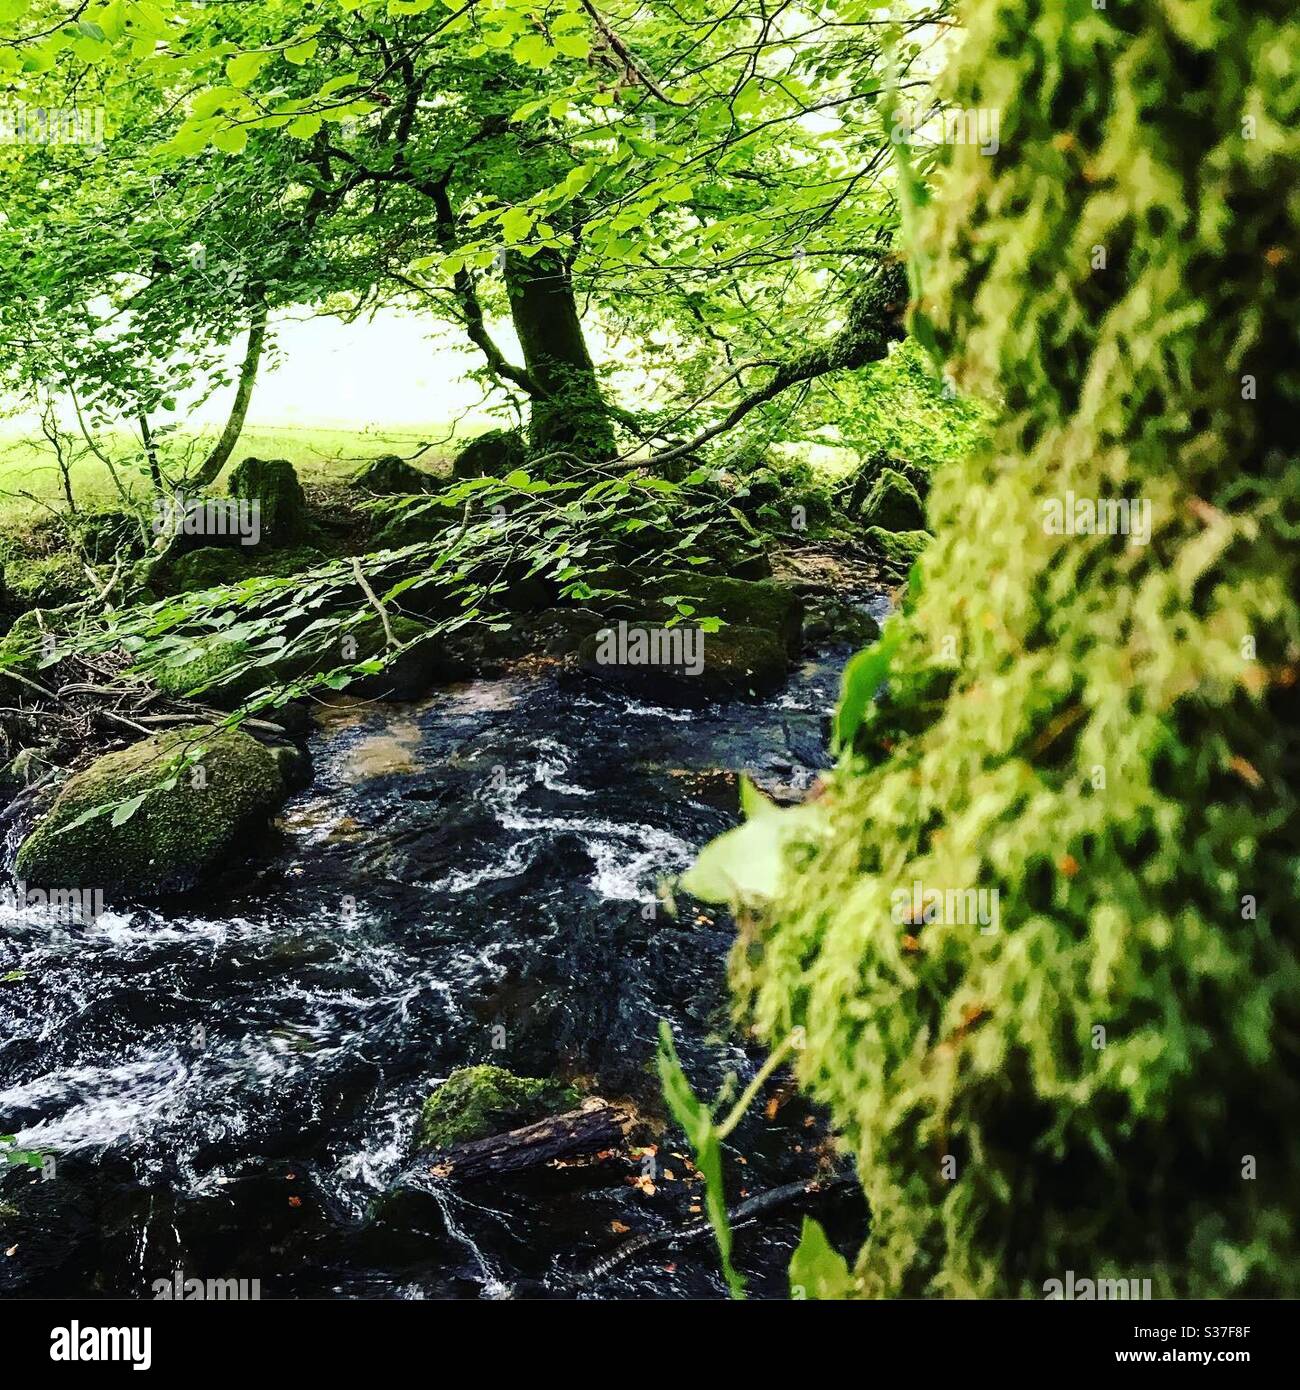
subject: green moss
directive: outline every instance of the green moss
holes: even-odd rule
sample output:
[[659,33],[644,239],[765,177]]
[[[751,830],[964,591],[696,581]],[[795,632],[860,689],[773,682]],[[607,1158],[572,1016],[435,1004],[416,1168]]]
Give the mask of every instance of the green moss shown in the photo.
[[241,641],[219,640],[196,652],[183,662],[155,667],[147,672],[147,679],[164,694],[173,698],[192,698],[206,700],[221,692],[236,695],[241,699],[267,682],[268,673],[260,668],[238,673],[238,667],[251,658],[252,652],[248,644]]
[[930,534],[922,530],[895,532],[876,527],[869,527],[865,533],[864,539],[880,557],[889,573],[898,578],[904,577],[926,548],[931,539]]
[[423,1104],[415,1131],[418,1149],[443,1148],[504,1132],[577,1107],[581,1098],[577,1092],[557,1081],[517,1076],[495,1065],[478,1065],[455,1070]]
[[248,556],[243,547],[220,547],[210,546],[189,551],[180,556],[171,567],[169,590],[176,593],[199,591],[236,582],[248,576]]
[[861,519],[870,528],[880,528],[887,531],[902,532],[921,530],[924,526],[924,510],[919,496],[914,486],[903,474],[890,467],[884,467],[876,478],[862,506]]
[[21,606],[57,607],[80,600],[90,593],[90,582],[82,565],[71,551],[65,548],[51,554],[35,558],[12,557],[6,562],[5,573],[6,586]]
[[256,501],[259,506],[259,547],[285,546],[299,541],[307,529],[308,520],[306,499],[292,464],[288,460],[247,457],[232,471],[229,480],[229,492],[232,497]]
[[[161,734],[102,758],[69,780],[18,851],[15,873],[33,886],[101,889],[108,901],[137,900],[189,889],[211,870],[221,867],[246,834],[264,824],[286,791],[272,753],[245,733],[200,727]],[[116,827],[105,814],[74,827],[77,818],[94,807],[131,798],[149,792],[132,815]],[[184,771],[170,788],[155,790],[170,776],[182,754],[202,749],[198,769]]]
[[[888,700],[867,706],[854,746],[820,799],[820,829],[760,922],[743,932],[732,970],[744,1013],[772,1041],[802,1029],[799,1075],[845,1137],[871,1205],[872,1226],[856,1267],[867,1296],[1043,1297],[1045,1281],[1076,1275],[1150,1278],[1156,1297],[1296,1297],[1300,1291],[1294,1176],[1300,1169],[1293,1039],[1300,1034],[1300,979],[1295,934],[1300,714],[1293,683],[1300,638],[1300,550],[1297,544],[1300,274],[1300,126],[1290,54],[1300,51],[1300,17],[1287,5],[1092,6],[1091,0],[971,0],[950,100],[955,109],[1000,112],[1000,153],[954,144],[916,247],[920,310],[959,386],[986,391],[1003,411],[992,446],[935,472],[923,583],[893,622]],[[1049,511],[1068,495],[1149,503],[1152,540],[1053,531]],[[957,920],[899,921],[896,893],[926,889],[998,893],[996,929]]]

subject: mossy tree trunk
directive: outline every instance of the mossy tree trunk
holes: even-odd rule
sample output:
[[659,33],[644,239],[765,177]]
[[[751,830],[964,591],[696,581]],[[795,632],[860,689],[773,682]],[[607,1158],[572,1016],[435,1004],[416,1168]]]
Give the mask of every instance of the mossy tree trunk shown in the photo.
[[584,334],[568,266],[557,253],[542,252],[530,258],[514,253],[507,254],[506,277],[513,322],[522,348],[526,370],[533,385],[529,441],[536,453],[566,452],[588,461],[612,459],[616,450],[609,410],[603,397]]

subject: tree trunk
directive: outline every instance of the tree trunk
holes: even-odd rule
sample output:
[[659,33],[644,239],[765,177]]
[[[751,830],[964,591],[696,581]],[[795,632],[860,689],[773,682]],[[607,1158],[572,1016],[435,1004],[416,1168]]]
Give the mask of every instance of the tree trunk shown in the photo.
[[267,318],[267,307],[264,295],[258,293],[252,303],[247,345],[239,376],[235,398],[223,432],[190,484],[196,488],[206,488],[214,482],[230,457],[243,429],[263,348]]
[[568,267],[557,253],[544,251],[528,259],[517,253],[507,253],[506,278],[513,321],[524,355],[525,367],[538,392],[531,401],[530,442],[536,453],[568,452],[585,461],[606,461],[616,454],[613,427],[584,337]]

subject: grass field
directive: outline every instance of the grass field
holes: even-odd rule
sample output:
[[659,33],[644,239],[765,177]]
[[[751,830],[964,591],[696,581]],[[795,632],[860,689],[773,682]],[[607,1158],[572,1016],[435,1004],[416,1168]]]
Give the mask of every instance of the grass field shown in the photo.
[[[289,458],[302,479],[307,482],[346,478],[368,460],[388,452],[410,457],[425,443],[432,445],[418,460],[427,467],[455,452],[457,444],[447,424],[433,424],[423,427],[344,429],[303,426],[250,426],[242,435],[232,457],[232,464],[247,456]],[[62,483],[51,449],[37,432],[12,426],[0,431],[0,516],[12,521],[42,512],[41,502],[56,503],[62,500]],[[79,506],[111,505],[117,495],[106,466],[94,456],[79,457],[72,467],[73,491]],[[130,441],[122,437],[110,451],[124,481],[142,496],[147,492],[138,443],[132,458]],[[205,435],[195,441],[194,456],[199,458],[212,439]],[[491,422],[469,428],[471,434]]]

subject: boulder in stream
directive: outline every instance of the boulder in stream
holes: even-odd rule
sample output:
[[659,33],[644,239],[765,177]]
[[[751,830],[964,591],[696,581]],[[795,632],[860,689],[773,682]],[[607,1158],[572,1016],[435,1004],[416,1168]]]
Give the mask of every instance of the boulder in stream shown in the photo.
[[785,682],[788,664],[786,652],[777,635],[769,629],[730,624],[713,633],[683,625],[675,628],[621,621],[585,638],[579,649],[579,661],[583,671],[648,697],[672,703],[692,703],[771,694]]
[[[138,901],[190,890],[224,864],[232,852],[266,824],[288,791],[275,753],[244,732],[199,726],[169,731],[103,757],[70,778],[18,850],[15,872],[22,881],[36,887],[101,891],[108,902]],[[196,748],[203,750],[198,761],[171,780],[181,758]],[[123,808],[82,821],[87,812],[106,804]],[[135,810],[115,824],[132,802]]]

